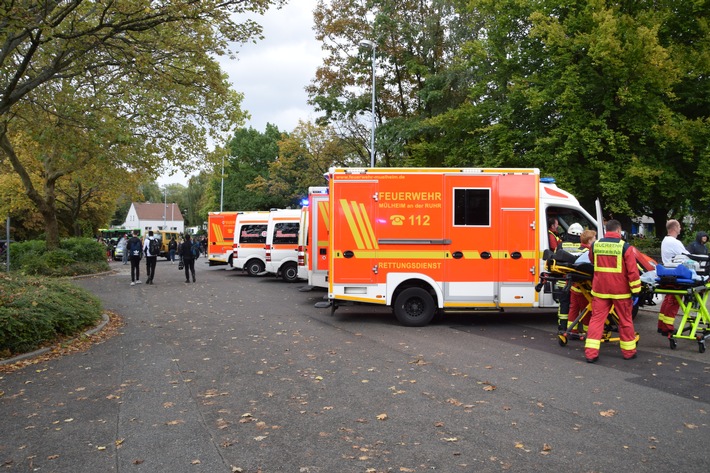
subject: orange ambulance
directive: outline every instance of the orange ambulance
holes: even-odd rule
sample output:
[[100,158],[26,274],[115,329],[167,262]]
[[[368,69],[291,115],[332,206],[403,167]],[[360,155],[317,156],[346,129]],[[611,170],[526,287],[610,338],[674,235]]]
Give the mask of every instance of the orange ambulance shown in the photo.
[[544,267],[543,252],[548,248],[547,221],[554,216],[563,230],[573,223],[597,230],[599,217],[595,218],[583,209],[576,198],[547,179],[540,179],[539,169],[433,168],[330,168],[329,173],[329,214],[330,218],[328,291],[332,312],[340,304],[348,302],[369,303],[392,307],[395,315],[402,324],[409,326],[427,325],[436,314],[451,310],[503,310],[518,308],[553,308],[557,306],[549,290],[538,293],[535,289],[541,271]]
[[210,266],[217,265],[232,265],[232,260],[235,218],[239,212],[208,212],[208,247],[207,252]]

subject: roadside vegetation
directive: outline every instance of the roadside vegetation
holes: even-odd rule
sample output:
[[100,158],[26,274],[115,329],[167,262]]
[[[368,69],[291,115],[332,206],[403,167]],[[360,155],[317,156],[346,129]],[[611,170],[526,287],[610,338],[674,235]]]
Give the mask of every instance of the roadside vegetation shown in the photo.
[[0,273],[0,358],[5,358],[53,344],[74,336],[101,319],[102,307],[98,299],[86,291],[74,285],[61,277],[93,273],[108,270],[104,249],[101,244],[86,238],[73,238],[60,241],[59,249],[48,251],[44,241],[30,241],[12,244],[10,254],[12,272]]

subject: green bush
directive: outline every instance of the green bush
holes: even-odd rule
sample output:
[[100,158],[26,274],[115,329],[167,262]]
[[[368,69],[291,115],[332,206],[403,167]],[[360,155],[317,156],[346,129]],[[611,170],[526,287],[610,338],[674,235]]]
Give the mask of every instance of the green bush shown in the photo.
[[93,325],[101,318],[102,308],[98,298],[66,281],[28,277],[13,274],[0,276],[0,354],[11,355],[30,351],[64,337],[74,335],[83,329]]
[[47,251],[45,241],[35,240],[12,244],[10,253],[11,259],[11,269],[16,270],[28,275],[67,276],[95,273],[109,269],[106,259],[104,246],[91,238],[71,238],[60,241],[60,250]]

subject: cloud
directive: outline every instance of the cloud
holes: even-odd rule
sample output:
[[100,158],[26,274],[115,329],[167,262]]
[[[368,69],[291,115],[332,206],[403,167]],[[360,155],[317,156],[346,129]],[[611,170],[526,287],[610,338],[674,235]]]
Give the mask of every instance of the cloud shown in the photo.
[[[235,61],[225,57],[219,59],[220,66],[228,75],[233,89],[244,94],[242,106],[252,117],[244,125],[263,132],[267,123],[275,124],[281,131],[291,132],[297,125],[299,120],[315,120],[316,115],[312,107],[307,104],[307,95],[304,89],[315,76],[316,69],[322,63],[323,53],[313,30],[313,12],[318,0],[292,0],[281,9],[271,9],[263,16],[251,17],[263,27],[264,40],[232,47],[238,53]],[[176,166],[169,166],[166,174],[158,178],[158,184],[179,183],[187,186],[187,178]]]
[[247,44],[237,48],[237,60],[221,60],[222,67],[228,74],[234,89],[244,94],[243,108],[249,112],[252,118],[245,124],[263,132],[267,122],[277,125],[282,131],[291,131],[297,124],[299,119],[307,120],[313,116],[313,109],[307,103],[307,95],[304,89],[314,77],[316,69],[322,62],[323,54],[320,45],[314,38],[312,12],[316,5],[316,0],[297,0],[290,3],[280,10],[270,10],[262,17],[254,18],[262,25],[264,39],[254,44]]

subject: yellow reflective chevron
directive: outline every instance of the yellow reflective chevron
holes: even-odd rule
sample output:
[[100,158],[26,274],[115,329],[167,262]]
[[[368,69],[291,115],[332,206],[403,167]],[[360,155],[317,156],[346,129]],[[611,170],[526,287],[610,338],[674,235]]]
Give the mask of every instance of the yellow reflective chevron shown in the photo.
[[350,203],[345,199],[341,199],[340,204],[347,223],[353,236],[357,249],[378,249],[377,243],[364,205],[353,201]]

